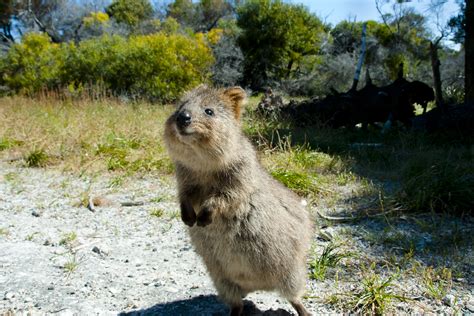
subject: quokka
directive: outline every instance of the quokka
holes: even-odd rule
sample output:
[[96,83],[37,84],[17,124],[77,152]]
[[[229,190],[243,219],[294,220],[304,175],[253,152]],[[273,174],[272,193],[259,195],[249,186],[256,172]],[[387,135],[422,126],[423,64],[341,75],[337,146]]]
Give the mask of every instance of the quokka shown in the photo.
[[243,297],[256,290],[277,291],[292,304],[299,315],[310,315],[301,302],[306,276],[305,259],[312,233],[312,226],[308,214],[299,197],[271,177],[258,162],[256,151],[241,130],[240,121],[241,109],[247,93],[241,88],[216,89],[200,86],[186,94],[178,104],[177,109],[167,120],[165,128],[165,142],[170,155],[175,164],[182,220],[189,226],[189,234],[195,250],[202,258],[221,299],[230,306],[230,315],[241,315],[243,310]]

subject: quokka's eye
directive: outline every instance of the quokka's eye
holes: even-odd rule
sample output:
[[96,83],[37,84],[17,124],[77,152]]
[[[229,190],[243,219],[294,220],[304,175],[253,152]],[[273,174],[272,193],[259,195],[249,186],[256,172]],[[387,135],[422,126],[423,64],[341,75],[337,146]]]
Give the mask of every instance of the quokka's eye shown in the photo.
[[213,116],[214,115],[214,111],[212,109],[207,108],[204,112],[209,116]]

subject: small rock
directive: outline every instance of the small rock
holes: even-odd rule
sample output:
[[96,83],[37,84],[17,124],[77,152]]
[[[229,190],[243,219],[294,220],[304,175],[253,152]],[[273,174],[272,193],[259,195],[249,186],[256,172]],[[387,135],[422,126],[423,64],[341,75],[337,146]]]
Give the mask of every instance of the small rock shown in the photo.
[[52,243],[50,239],[46,239],[43,244],[44,246],[48,246],[52,245]]
[[48,286],[47,290],[54,290],[54,286],[50,285],[51,286]]
[[32,216],[36,217],[40,217],[41,215],[41,213],[39,211],[33,210],[31,214]]
[[444,304],[448,306],[453,307],[455,304],[456,299],[454,295],[450,294],[447,294],[442,300]]
[[11,299],[15,298],[16,294],[15,292],[6,292],[4,296],[4,300],[13,300]]
[[178,293],[179,291],[179,289],[172,287],[166,287],[165,290],[166,292],[173,293]]
[[93,252],[98,254],[101,255],[106,255],[108,254],[107,251],[106,251],[103,249],[101,249],[96,246],[95,245],[92,249]]
[[109,290],[110,293],[114,295],[118,294],[119,292],[120,294],[120,290],[114,287],[110,287]]

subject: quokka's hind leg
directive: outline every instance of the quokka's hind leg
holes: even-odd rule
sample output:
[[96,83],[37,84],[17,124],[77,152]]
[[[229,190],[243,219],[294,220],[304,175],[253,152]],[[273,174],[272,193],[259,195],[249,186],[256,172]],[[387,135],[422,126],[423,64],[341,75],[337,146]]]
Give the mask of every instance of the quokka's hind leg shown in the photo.
[[299,299],[293,299],[295,300],[290,300],[290,302],[294,309],[297,311],[298,315],[299,316],[311,316],[311,313],[308,312]]
[[306,309],[301,302],[300,298],[304,292],[305,284],[305,270],[304,265],[301,265],[301,268],[297,268],[287,273],[286,277],[282,278],[283,283],[280,284],[280,292],[291,304],[298,314],[298,316],[310,316],[311,314]]
[[216,280],[215,279],[214,283],[220,298],[227,304],[229,305],[230,309],[230,316],[241,316],[243,311],[243,303],[242,299],[246,293],[236,284],[231,281],[224,279]]

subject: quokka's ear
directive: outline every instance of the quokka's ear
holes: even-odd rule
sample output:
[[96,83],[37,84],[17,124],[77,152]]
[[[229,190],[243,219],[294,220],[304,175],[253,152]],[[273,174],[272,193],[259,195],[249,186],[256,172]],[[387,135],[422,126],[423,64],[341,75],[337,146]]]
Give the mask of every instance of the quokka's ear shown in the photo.
[[246,94],[245,90],[238,86],[228,88],[224,90],[223,95],[229,100],[236,119],[239,120],[240,118],[241,110],[243,105],[246,98]]

